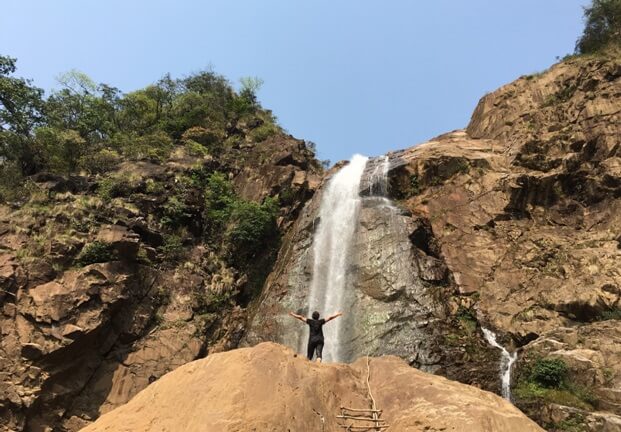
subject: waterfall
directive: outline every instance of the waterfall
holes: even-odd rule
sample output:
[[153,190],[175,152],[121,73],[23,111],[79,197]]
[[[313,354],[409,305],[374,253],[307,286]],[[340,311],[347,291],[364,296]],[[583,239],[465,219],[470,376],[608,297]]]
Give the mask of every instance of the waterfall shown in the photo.
[[376,163],[372,171],[369,176],[369,191],[371,196],[386,197],[388,193],[388,173],[390,164],[389,163],[389,156],[381,156],[376,159],[382,160],[380,163]]
[[[360,155],[354,155],[349,164],[340,169],[329,181],[322,196],[319,212],[319,225],[314,235],[313,244],[313,269],[309,301],[309,315],[318,310],[323,317],[343,309],[345,296],[347,272],[351,249],[351,245],[356,227],[360,205],[360,183],[368,159]],[[324,361],[342,361],[343,319],[339,318],[324,326],[323,330],[326,338],[326,344],[324,348]],[[343,313],[353,313],[348,310]]]
[[517,360],[517,352],[510,353],[502,346],[497,342],[495,334],[490,329],[482,328],[483,333],[485,338],[489,344],[501,350],[502,354],[500,365],[500,374],[502,386],[502,395],[506,400],[511,400],[511,371],[513,363]]

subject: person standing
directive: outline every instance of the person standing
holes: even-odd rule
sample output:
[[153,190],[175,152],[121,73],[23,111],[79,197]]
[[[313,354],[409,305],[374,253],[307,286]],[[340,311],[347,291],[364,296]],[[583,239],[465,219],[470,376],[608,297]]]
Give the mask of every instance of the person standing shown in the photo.
[[307,351],[307,356],[309,360],[313,360],[313,355],[316,354],[317,362],[322,362],[322,352],[324,344],[324,337],[322,329],[323,325],[336,318],[343,315],[341,312],[332,315],[325,319],[321,318],[318,311],[314,311],[311,318],[307,318],[301,315],[296,314],[293,312],[289,312],[289,315],[305,323],[309,326],[309,337]]

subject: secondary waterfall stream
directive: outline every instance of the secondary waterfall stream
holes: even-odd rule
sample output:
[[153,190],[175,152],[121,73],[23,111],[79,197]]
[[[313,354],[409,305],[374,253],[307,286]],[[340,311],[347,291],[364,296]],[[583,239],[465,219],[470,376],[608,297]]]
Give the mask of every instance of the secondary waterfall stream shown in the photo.
[[502,386],[502,395],[506,400],[511,400],[511,371],[513,363],[517,360],[517,352],[510,353],[501,345],[497,342],[495,334],[490,329],[482,328],[483,333],[485,338],[489,344],[501,350],[500,374]]
[[[343,307],[344,296],[346,287],[347,269],[361,201],[359,192],[361,180],[368,158],[355,154],[349,164],[339,170],[330,180],[322,197],[319,213],[319,225],[313,239],[313,271],[308,305],[309,314],[316,310],[324,316],[340,311]],[[342,361],[343,319],[338,319],[323,327],[323,331],[328,341],[324,350],[324,361]]]

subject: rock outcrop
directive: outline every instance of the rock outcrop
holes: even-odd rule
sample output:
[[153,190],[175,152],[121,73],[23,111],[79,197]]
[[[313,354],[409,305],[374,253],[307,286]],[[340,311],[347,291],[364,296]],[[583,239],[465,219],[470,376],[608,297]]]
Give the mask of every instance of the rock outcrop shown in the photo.
[[264,343],[251,348],[240,349],[213,355],[186,365],[164,376],[137,395],[127,404],[104,415],[83,432],[113,431],[118,432],[163,430],[188,432],[195,431],[315,431],[334,432],[343,430],[338,424],[351,424],[336,417],[341,414],[341,407],[367,409],[373,405],[367,388],[367,373],[373,397],[391,431],[399,432],[467,430],[475,432],[525,432],[542,430],[512,405],[494,394],[413,369],[400,359],[392,356],[368,359],[362,358],[352,364],[316,364],[296,356],[290,349],[271,343]]
[[[173,369],[210,353],[235,348],[244,330],[246,304],[254,298],[272,264],[279,235],[286,233],[306,199],[313,194],[322,170],[304,142],[279,134],[259,143],[247,141],[217,157],[193,158],[180,147],[161,164],[145,161],[126,161],[106,176],[71,178],[39,175],[31,180],[39,192],[20,208],[0,207],[0,431],[77,431],[104,413],[125,403],[152,382]],[[228,256],[228,243],[216,244],[204,233],[205,177],[217,170],[234,188],[237,199],[256,204],[271,196],[277,204],[277,233],[271,243],[255,256],[256,268],[240,264]]]

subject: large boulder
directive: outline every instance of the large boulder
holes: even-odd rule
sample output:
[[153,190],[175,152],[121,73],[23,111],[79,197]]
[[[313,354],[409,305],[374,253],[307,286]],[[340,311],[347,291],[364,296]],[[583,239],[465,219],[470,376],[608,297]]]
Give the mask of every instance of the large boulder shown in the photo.
[[473,432],[534,432],[543,430],[508,402],[491,393],[413,369],[397,357],[362,358],[352,364],[316,364],[297,356],[293,351],[274,343],[264,343],[257,346],[213,355],[186,365],[163,377],[133,398],[129,403],[106,414],[82,431],[87,432],[109,431],[132,432],[159,430],[192,432],[197,431],[231,432],[258,431],[317,431],[334,432],[342,430],[341,424],[369,425],[369,421],[338,418],[343,408],[368,409],[375,405],[382,412],[380,418],[395,432],[403,431],[466,430]]

